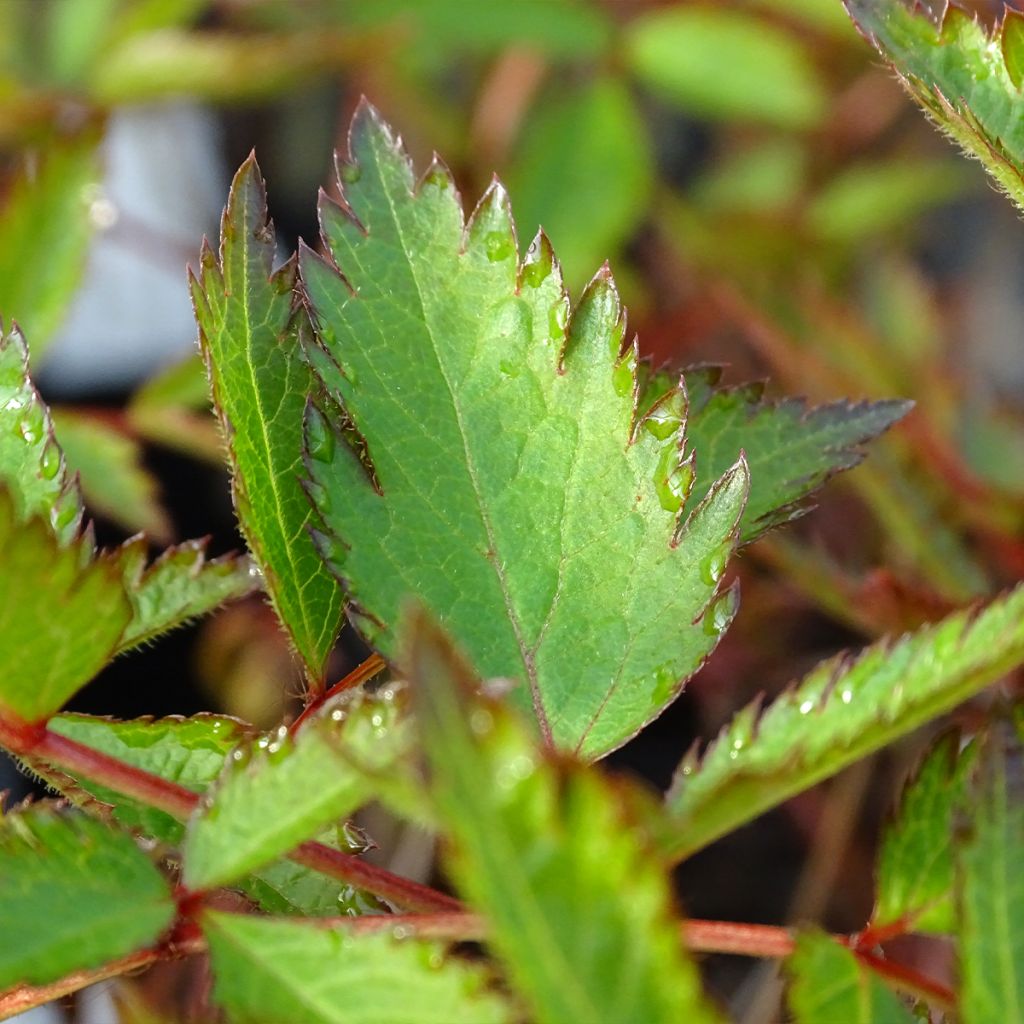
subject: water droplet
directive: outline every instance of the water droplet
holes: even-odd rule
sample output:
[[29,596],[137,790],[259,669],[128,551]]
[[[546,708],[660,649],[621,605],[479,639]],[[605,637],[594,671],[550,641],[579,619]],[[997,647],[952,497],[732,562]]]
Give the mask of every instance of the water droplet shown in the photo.
[[444,168],[433,164],[424,177],[424,183],[442,190],[448,189],[451,184],[450,176],[445,172]]
[[523,283],[532,288],[538,288],[550,276],[553,266],[551,252],[547,247],[541,247],[535,239],[528,249],[522,272]]
[[52,480],[56,478],[61,468],[61,450],[55,443],[51,442],[44,449],[40,459],[40,473],[44,480]]
[[534,759],[526,755],[517,755],[501,766],[496,773],[495,781],[499,788],[505,791],[513,789],[517,784],[526,780],[532,775],[535,769]]
[[55,530],[59,532],[70,526],[78,516],[78,508],[76,503],[70,496],[66,496],[64,500],[53,506],[50,514],[51,522]]
[[489,711],[481,708],[478,708],[473,710],[470,716],[470,727],[474,734],[478,736],[483,736],[489,733],[493,727],[493,717]]
[[662,451],[654,478],[655,489],[661,505],[665,510],[674,513],[680,511],[688,496],[694,480],[693,459],[688,459],[679,464],[679,451],[674,443],[668,443]]
[[624,358],[618,362],[613,371],[612,380],[614,391],[621,397],[631,396],[634,389],[634,377],[637,361],[635,350],[630,350]]
[[314,411],[309,416],[307,422],[306,437],[309,454],[314,460],[327,465],[332,462],[335,451],[335,434],[322,415]]
[[342,722],[346,717],[345,713],[341,708],[336,708],[331,712],[330,717],[333,722]]
[[26,444],[36,444],[43,438],[44,426],[42,411],[36,407],[30,407],[26,414],[17,424],[17,433]]
[[506,260],[513,256],[515,249],[513,237],[506,231],[493,231],[486,234],[484,240],[485,250],[488,258],[492,263]]
[[799,713],[802,715],[807,715],[814,709],[814,701],[809,699],[802,702],[799,707]]
[[21,409],[27,404],[27,400],[24,396],[17,394],[12,396],[4,403],[3,408],[6,411],[15,411]]
[[569,315],[568,307],[564,300],[559,300],[551,309],[549,316],[549,336],[554,339],[559,339],[565,336]]
[[847,688],[841,692],[841,699],[844,704],[850,704],[852,700],[853,694],[851,689]]
[[667,403],[652,410],[644,420],[645,429],[659,440],[665,440],[677,433],[683,420],[673,408]]
[[359,181],[361,176],[361,169],[357,164],[339,161],[338,168],[338,174],[340,182],[344,184],[353,184]]
[[731,620],[733,612],[732,596],[729,592],[718,597],[705,611],[702,622],[704,633],[709,636],[719,637],[727,628]]
[[702,561],[700,565],[701,576],[704,582],[709,585],[717,584],[722,577],[733,549],[733,544],[731,539],[723,542],[711,551]]
[[410,937],[413,933],[413,929],[408,926],[401,925],[397,925],[392,928],[392,935],[394,939],[401,941]]

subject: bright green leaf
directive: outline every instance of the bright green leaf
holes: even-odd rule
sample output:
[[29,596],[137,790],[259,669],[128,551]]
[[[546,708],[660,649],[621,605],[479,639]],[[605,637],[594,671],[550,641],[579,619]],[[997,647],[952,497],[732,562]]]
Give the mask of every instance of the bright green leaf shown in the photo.
[[51,413],[70,472],[79,472],[81,487],[86,501],[92,510],[131,532],[143,531],[156,541],[166,543],[174,533],[171,524],[159,501],[157,481],[144,465],[141,444],[97,417],[56,407]]
[[34,357],[38,360],[62,323],[82,277],[91,233],[90,205],[98,199],[99,164],[96,138],[91,135],[69,144],[52,144],[40,166],[30,174],[28,168],[17,178],[0,213],[0,313],[5,319],[17,321],[32,345]]
[[307,427],[311,494],[325,523],[320,551],[347,587],[364,633],[386,652],[394,649],[393,631],[402,600],[413,593],[445,623],[485,677],[510,677],[522,683],[513,699],[536,713],[543,732],[557,745],[594,758],[621,744],[660,712],[712,650],[734,612],[732,595],[715,598],[748,486],[742,458],[715,484],[704,503],[684,502],[693,473],[683,458],[678,391],[643,423],[634,414],[636,349],[625,344],[623,312],[609,274],[597,276],[570,319],[559,272],[546,239],[539,237],[520,267],[505,191],[492,186],[467,227],[450,177],[436,162],[416,188],[407,157],[374,111],[364,105],[352,125],[352,162],[339,168],[351,216],[328,201],[320,209],[326,241],[344,276],[306,249],[301,255],[303,279],[316,313],[319,342],[308,353],[328,391],[345,406],[311,414]]
[[150,565],[146,565],[147,548],[144,539],[128,541],[117,554],[132,607],[132,618],[121,639],[119,652],[144,644],[159,635],[213,610],[227,601],[243,597],[259,589],[261,582],[259,571],[248,557],[231,555],[208,560],[205,555],[206,541],[190,541],[168,548]]
[[801,197],[806,186],[808,155],[807,148],[795,138],[775,137],[732,154],[725,154],[714,162],[689,190],[689,198],[706,214],[721,216],[736,213],[773,213],[790,207]]
[[300,1021],[304,1024],[379,1024],[393,1021],[405,1024],[494,1024],[511,1020],[511,1015],[498,996],[487,991],[487,977],[480,968],[452,959],[446,962],[441,945],[395,938],[389,932],[359,936],[341,927],[330,929],[305,923],[208,912],[203,915],[203,925],[210,947],[214,979],[214,996],[238,1024],[277,1024]]
[[1014,77],[1019,75],[1020,28],[1011,17],[1008,38],[998,28],[992,36],[973,15],[957,6],[948,5],[938,25],[921,5],[910,6],[902,0],[844,0],[856,24],[897,71],[909,92],[946,132],[969,153],[978,158],[1017,204],[1024,207],[1024,120],[1020,116],[1021,94]]
[[130,837],[76,812],[63,812],[43,803],[0,818],[0,919],[3,923],[3,940],[0,944],[0,990],[19,983],[46,984],[74,970],[92,968],[154,942],[174,918],[175,908],[166,881]]
[[307,324],[304,313],[295,309],[292,291],[296,269],[291,261],[271,275],[275,246],[273,227],[267,222],[265,188],[254,160],[250,158],[237,173],[222,223],[220,261],[204,246],[200,281],[192,277],[192,290],[203,350],[210,373],[214,398],[223,422],[233,474],[235,502],[242,528],[265,577],[267,591],[313,682],[318,684],[339,628],[342,609],[340,590],[321,562],[307,529],[313,513],[300,485],[303,411],[313,380],[300,352],[300,335]]
[[741,12],[706,7],[677,5],[645,13],[632,21],[626,31],[625,41],[628,64],[639,80],[685,110],[707,117],[753,120],[790,128],[811,128],[825,113],[826,97],[804,47],[790,34]]
[[[236,746],[248,737],[248,729],[240,722],[230,717],[202,714],[187,718],[142,719],[119,721],[79,714],[61,714],[52,719],[49,726],[53,731],[135,767],[176,783],[196,793],[202,793],[220,773],[227,757]],[[116,819],[127,827],[138,830],[144,835],[170,845],[178,845],[184,834],[184,826],[169,815],[88,780],[76,779],[76,784],[92,796],[113,807]]]
[[970,789],[966,805],[970,813],[969,833],[961,846],[958,859],[960,918],[959,950],[961,987],[961,1011],[964,1024],[997,1024],[1024,1019],[1024,803],[1021,799],[1021,743],[1009,727],[996,729],[982,741],[976,777]]
[[653,182],[647,129],[628,90],[617,80],[604,76],[553,101],[539,104],[536,117],[528,123],[507,181],[515,198],[518,224],[532,233],[541,225],[557,250],[568,283],[581,286],[605,259],[619,250],[636,229],[647,208]]
[[740,711],[700,758],[695,751],[682,761],[667,800],[672,819],[666,841],[673,855],[684,856],[957,705],[1024,661],[1024,586],[978,610],[961,611],[895,641],[885,640],[868,648],[852,661],[843,656],[823,663],[761,713],[758,702]]
[[18,517],[24,519],[34,516],[48,519],[57,537],[65,544],[77,536],[84,512],[81,495],[76,483],[69,478],[63,453],[55,438],[49,410],[36,390],[29,375],[28,352],[20,332],[13,327],[0,334],[0,477],[10,496]]
[[19,523],[7,493],[0,492],[0,653],[0,708],[30,722],[42,720],[52,714],[111,659],[130,617],[130,607],[116,559],[105,557],[88,562],[90,551],[83,541],[61,547],[47,524],[35,519]]
[[914,1024],[915,1018],[898,997],[871,971],[860,963],[853,953],[825,934],[810,930],[798,938],[796,951],[786,964],[792,979],[789,1000],[796,1024]]
[[393,689],[384,688],[371,695],[358,690],[310,721],[293,739],[284,726],[273,736],[260,738],[250,751],[241,750],[212,795],[211,801],[190,823],[184,847],[185,877],[190,888],[205,888],[228,883],[277,858],[365,803],[375,792],[375,777],[385,777],[406,748],[406,735]]
[[[907,413],[912,403],[898,400],[852,403],[842,401],[810,408],[802,399],[764,400],[760,384],[716,389],[719,370],[712,366],[685,372],[684,377],[690,401],[685,431],[701,472],[690,501],[705,497],[704,482],[727,470],[739,449],[744,449],[751,476],[749,495],[741,521],[740,540],[746,544],[770,528],[801,514],[801,501],[835,474],[858,464],[863,456],[862,445],[883,432]],[[650,379],[646,401],[654,402],[658,391],[672,384],[672,377],[662,372]]]
[[430,792],[451,842],[450,870],[461,892],[489,923],[489,939],[530,1008],[530,1019],[542,1022],[704,1022],[718,1019],[702,998],[698,974],[684,954],[666,868],[648,846],[626,799],[635,795],[623,784],[612,788],[595,769],[551,760],[517,718],[495,701],[474,696],[481,684],[421,612],[412,619],[406,662],[419,728],[431,779]]
[[966,781],[974,759],[975,748],[971,746],[959,752],[959,736],[951,734],[943,738],[929,754],[904,792],[896,818],[887,828],[880,852],[877,872],[876,905],[871,924],[878,927],[904,921],[909,931],[947,933],[954,929],[953,902],[954,871],[953,840],[955,816],[963,802]]

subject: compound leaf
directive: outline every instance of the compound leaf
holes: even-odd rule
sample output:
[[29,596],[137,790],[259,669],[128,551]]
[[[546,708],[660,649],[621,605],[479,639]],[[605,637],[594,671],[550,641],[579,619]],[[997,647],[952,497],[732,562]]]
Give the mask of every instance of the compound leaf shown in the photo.
[[872,920],[873,926],[881,927],[903,921],[909,931],[946,933],[953,931],[955,923],[953,902],[954,880],[954,860],[953,839],[955,816],[961,808],[975,753],[974,745],[959,750],[960,737],[952,733],[943,738],[929,753],[903,794],[897,815],[886,831],[880,851],[877,872],[876,905]]
[[758,702],[741,710],[700,758],[694,750],[680,765],[667,800],[672,821],[665,839],[672,854],[682,857],[955,706],[1024,661],[1024,586],[978,610],[961,611],[895,641],[883,641],[868,648],[852,661],[842,656],[823,663],[761,713]]
[[356,810],[374,794],[375,778],[385,775],[406,747],[406,734],[392,690],[386,688],[371,694],[357,691],[305,725],[293,739],[284,726],[274,736],[260,738],[249,751],[238,750],[207,806],[191,820],[184,847],[185,877],[191,888],[207,888],[228,883],[267,863],[315,835],[328,824]]
[[498,996],[487,990],[487,976],[480,968],[454,960],[444,961],[443,947],[438,944],[395,938],[389,933],[358,935],[343,927],[326,928],[307,923],[242,916],[209,911],[202,918],[212,960],[215,998],[239,1024],[279,1024],[284,1021],[301,1021],[305,1024],[377,1024],[382,1021],[401,1021],[405,1024],[498,1024],[513,1018]]
[[306,323],[304,314],[293,307],[294,262],[290,262],[271,274],[276,239],[267,218],[265,188],[254,159],[248,159],[236,175],[222,222],[220,260],[204,246],[200,276],[191,280],[201,346],[208,367],[214,400],[223,424],[232,471],[235,503],[242,529],[265,578],[267,592],[303,663],[314,688],[322,685],[323,668],[340,626],[341,598],[339,589],[319,558],[307,529],[312,512],[300,485],[303,411],[313,380],[300,352],[300,335]]
[[822,1024],[833,1021],[845,1024],[913,1024],[915,1018],[896,995],[869,969],[858,962],[853,953],[825,934],[809,931],[798,937],[796,952],[789,958],[787,966],[792,978],[789,1000],[796,1024]]
[[938,23],[921,4],[908,5],[904,0],[845,0],[849,13],[862,32],[896,71],[912,96],[950,136],[969,153],[978,158],[1018,206],[1024,207],[1024,121],[1020,118],[1021,95],[1020,78],[1021,38],[1019,13],[1008,14],[1002,25],[990,33],[966,9],[948,4]]
[[363,105],[352,124],[349,163],[338,168],[348,207],[320,204],[325,245],[343,272],[304,249],[299,257],[320,343],[309,346],[309,357],[332,399],[307,419],[309,490],[324,523],[320,552],[349,590],[359,624],[370,640],[389,653],[401,601],[413,593],[444,622],[484,676],[513,678],[522,684],[513,699],[536,714],[543,734],[557,745],[594,758],[621,744],[664,709],[711,651],[733,615],[733,594],[715,598],[745,498],[748,475],[742,457],[713,485],[701,505],[685,501],[694,474],[683,456],[683,393],[677,389],[643,420],[636,414],[636,348],[625,344],[624,314],[608,272],[598,273],[571,318],[558,267],[545,238],[539,235],[521,266],[506,194],[499,184],[490,189],[467,226],[449,172],[436,162],[417,186],[402,147],[372,109]]
[[20,523],[8,494],[0,490],[0,648],[0,708],[30,722],[43,720],[54,712],[111,659],[132,613],[116,560],[105,556],[89,561],[90,547],[84,539],[62,547],[48,524],[36,518]]
[[516,715],[496,701],[475,695],[480,683],[421,612],[412,619],[406,661],[421,738],[431,779],[430,793],[451,840],[450,870],[461,892],[489,923],[489,938],[531,1010],[530,1019],[542,1022],[591,1021],[700,1022],[718,1020],[702,998],[698,974],[683,952],[679,922],[674,918],[667,870],[648,847],[628,798],[640,798],[624,785],[613,787],[593,768],[551,759]]
[[1024,805],[1020,798],[1021,741],[1000,725],[982,741],[978,769],[968,792],[969,834],[958,852],[960,925],[959,938],[962,1019],[967,1024],[991,1024],[1024,1019]]
[[0,949],[0,990],[19,983],[46,984],[74,970],[93,967],[152,943],[176,916],[167,882],[131,838],[77,812],[61,811],[48,804],[35,804],[0,819],[0,916],[4,931]]

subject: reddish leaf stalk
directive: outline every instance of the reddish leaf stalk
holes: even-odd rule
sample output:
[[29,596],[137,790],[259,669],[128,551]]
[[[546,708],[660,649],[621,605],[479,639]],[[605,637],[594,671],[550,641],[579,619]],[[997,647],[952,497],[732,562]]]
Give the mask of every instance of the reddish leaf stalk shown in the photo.
[[855,950],[855,954],[862,963],[887,980],[892,986],[912,995],[916,996],[944,1010],[952,1011],[956,1009],[956,995],[952,990],[918,971],[905,965],[863,950]]
[[364,683],[378,674],[386,667],[386,662],[378,654],[374,653],[339,681],[322,693],[316,694],[290,726],[289,731],[293,736],[304,723],[310,717],[328,701],[337,695]]

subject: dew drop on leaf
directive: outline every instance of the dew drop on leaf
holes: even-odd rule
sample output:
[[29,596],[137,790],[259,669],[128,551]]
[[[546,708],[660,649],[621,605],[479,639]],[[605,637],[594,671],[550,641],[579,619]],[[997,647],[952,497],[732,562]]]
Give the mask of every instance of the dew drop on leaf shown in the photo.
[[710,585],[717,583],[723,576],[733,546],[731,541],[727,541],[714,549],[702,560],[700,568],[703,581]]

